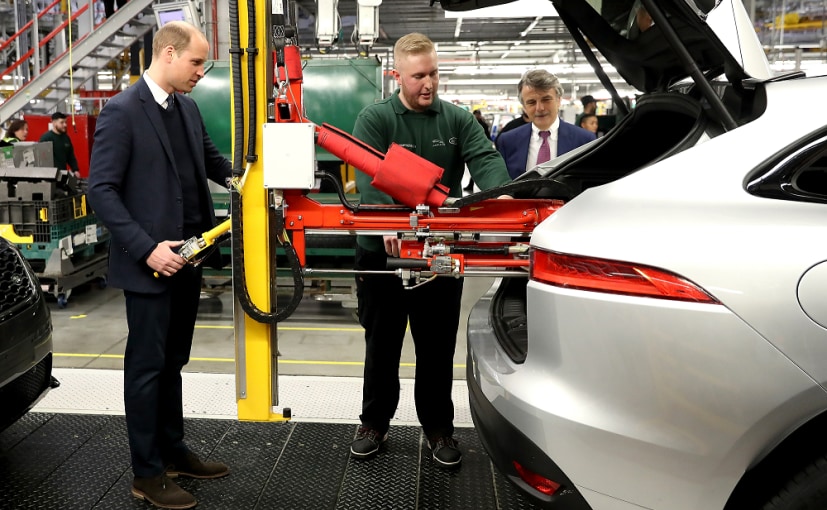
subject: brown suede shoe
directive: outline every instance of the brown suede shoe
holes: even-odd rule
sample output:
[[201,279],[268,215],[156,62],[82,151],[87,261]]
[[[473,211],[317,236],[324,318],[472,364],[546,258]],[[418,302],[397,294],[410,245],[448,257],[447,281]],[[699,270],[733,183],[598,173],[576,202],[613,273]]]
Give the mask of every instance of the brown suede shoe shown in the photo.
[[167,509],[188,509],[196,506],[198,501],[189,493],[178,486],[175,482],[165,475],[160,476],[149,478],[143,478],[135,477],[131,491],[134,497],[147,501],[157,507]]
[[187,452],[184,458],[170,464],[167,468],[166,475],[171,478],[182,476],[201,479],[211,479],[223,477],[229,474],[229,467],[225,464],[217,462],[203,462],[193,452]]

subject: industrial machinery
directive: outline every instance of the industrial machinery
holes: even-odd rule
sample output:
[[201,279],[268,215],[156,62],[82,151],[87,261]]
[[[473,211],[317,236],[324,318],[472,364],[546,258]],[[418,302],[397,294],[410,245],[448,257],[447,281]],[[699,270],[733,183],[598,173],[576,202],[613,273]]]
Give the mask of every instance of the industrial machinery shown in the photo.
[[[402,255],[387,272],[399,275],[408,287],[426,284],[435,277],[526,276],[529,259],[527,239],[534,227],[560,207],[563,202],[551,199],[517,200],[494,200],[498,196],[538,187],[538,181],[518,181],[498,189],[454,199],[440,182],[442,169],[395,144],[384,155],[332,126],[317,126],[306,119],[302,99],[302,66],[296,30],[279,0],[269,6],[266,2],[230,1],[230,43],[233,102],[233,153],[234,175],[231,197],[231,219],[235,317],[238,415],[240,420],[275,421],[290,418],[286,407],[279,413],[277,385],[277,323],[291,314],[301,298],[303,278],[315,270],[306,266],[305,248],[308,237],[315,235],[344,234],[398,235],[402,242]],[[341,204],[325,204],[315,201],[309,191],[316,187],[315,144],[373,177],[372,185],[394,197],[400,205],[351,204],[340,189]],[[284,306],[276,302],[275,253],[277,245],[285,250],[294,282],[292,298]]]

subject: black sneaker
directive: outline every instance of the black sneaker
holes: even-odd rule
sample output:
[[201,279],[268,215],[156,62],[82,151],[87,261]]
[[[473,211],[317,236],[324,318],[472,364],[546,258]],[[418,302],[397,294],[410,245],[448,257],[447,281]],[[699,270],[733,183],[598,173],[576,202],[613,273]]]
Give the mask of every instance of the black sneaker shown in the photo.
[[382,433],[377,430],[367,427],[361,425],[358,430],[355,438],[351,445],[351,456],[361,460],[370,458],[376,454],[381,446],[388,438],[388,432]]
[[458,442],[451,437],[440,437],[433,441],[428,440],[428,445],[432,452],[433,460],[437,463],[438,467],[447,468],[454,468],[460,465],[462,458],[462,454],[458,447]]

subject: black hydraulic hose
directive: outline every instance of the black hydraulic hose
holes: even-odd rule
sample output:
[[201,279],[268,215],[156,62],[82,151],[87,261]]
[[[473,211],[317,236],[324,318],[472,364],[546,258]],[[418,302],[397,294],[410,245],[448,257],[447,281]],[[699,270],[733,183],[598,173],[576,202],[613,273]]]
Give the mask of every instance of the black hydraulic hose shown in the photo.
[[451,245],[450,250],[451,253],[460,254],[491,254],[508,255],[509,245],[504,245],[493,247],[479,247],[463,245]]
[[241,55],[243,51],[240,47],[239,20],[237,0],[229,0],[230,34],[230,53],[233,89],[234,121],[234,137],[235,143],[233,149],[233,174],[237,177],[242,176],[244,169],[243,156],[244,115],[241,64]]
[[256,130],[256,122],[257,104],[256,99],[257,90],[256,69],[256,58],[259,52],[256,46],[256,11],[255,0],[247,0],[248,20],[248,43],[247,52],[249,113],[248,118],[248,144],[246,162],[254,162],[258,159],[255,153],[257,129]]
[[474,204],[484,200],[496,198],[502,195],[510,195],[519,198],[517,195],[523,192],[532,197],[540,190],[546,188],[553,188],[564,191],[567,196],[573,198],[575,194],[571,187],[557,180],[543,177],[529,179],[519,179],[503,185],[499,187],[486,190],[460,198],[450,199],[444,206],[459,208]]
[[358,210],[358,204],[353,203],[348,200],[345,194],[341,181],[328,172],[323,171],[319,171],[314,174],[321,178],[326,179],[332,183],[336,189],[337,194],[340,201],[345,208],[354,213]]
[[404,269],[428,269],[429,267],[427,259],[409,259],[405,258],[389,257],[386,263],[387,270]]
[[324,178],[332,182],[337,192],[337,194],[343,206],[353,213],[357,213],[361,211],[389,212],[413,211],[410,207],[403,205],[395,204],[356,204],[348,200],[345,194],[341,181],[334,176],[327,172],[320,171],[315,173],[316,177]]
[[[284,249],[293,278],[294,285],[292,298],[285,307],[276,311],[275,318],[275,322],[281,321],[289,317],[296,309],[302,300],[304,289],[304,285],[303,272],[296,249],[292,244],[286,234],[282,235],[285,231],[285,226],[283,208],[278,208],[271,217],[274,221],[279,244]],[[276,278],[275,273],[271,277]]]
[[[235,189],[231,189],[232,247],[232,275],[234,291],[242,309],[247,315],[258,322],[270,324],[275,324],[279,320],[276,314],[264,312],[256,307],[249,294],[244,269],[242,203],[240,193]],[[244,125],[243,84],[241,72],[241,56],[244,52],[240,47],[238,0],[229,0],[230,32],[230,44],[231,68],[233,79],[234,125],[233,176],[238,177],[243,175],[245,166],[243,162]],[[251,115],[256,115],[252,110]]]

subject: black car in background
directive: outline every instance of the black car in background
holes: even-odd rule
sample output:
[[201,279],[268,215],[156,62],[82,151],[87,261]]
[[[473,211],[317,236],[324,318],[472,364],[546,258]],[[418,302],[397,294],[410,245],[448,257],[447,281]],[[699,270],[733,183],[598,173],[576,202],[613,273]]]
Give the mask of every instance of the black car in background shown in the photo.
[[32,408],[50,389],[59,385],[52,375],[52,327],[50,313],[36,276],[18,248],[0,236],[0,411],[0,431],[8,427]]

